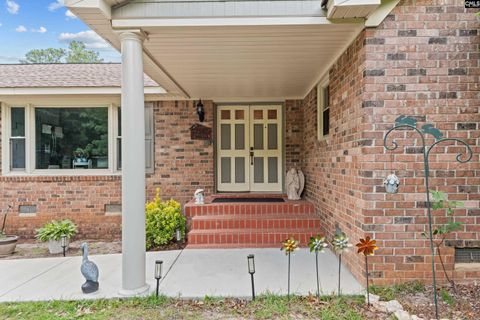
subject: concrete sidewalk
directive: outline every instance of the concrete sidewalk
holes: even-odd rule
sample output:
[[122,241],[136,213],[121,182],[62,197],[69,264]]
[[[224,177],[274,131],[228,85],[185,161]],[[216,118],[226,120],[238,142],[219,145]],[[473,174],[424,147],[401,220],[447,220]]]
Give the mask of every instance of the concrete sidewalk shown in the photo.
[[[255,282],[257,294],[269,292],[279,294],[287,294],[287,257],[278,249],[186,249],[182,251],[147,252],[147,281],[150,285],[151,292],[155,291],[155,281],[153,277],[154,261],[159,259],[164,261],[164,276],[160,285],[160,293],[171,297],[190,298],[202,298],[206,295],[228,297],[251,297],[250,276],[247,271],[247,255],[251,253],[255,254],[256,269]],[[84,295],[81,291],[80,287],[84,280],[80,272],[81,257],[49,258],[0,261],[0,302],[113,298],[120,297],[118,291],[121,285],[121,254],[97,255],[89,257],[98,265],[100,272],[100,291],[94,294]],[[291,259],[291,289],[292,293],[305,295],[316,291],[315,261],[314,254],[309,253],[307,249],[302,249],[295,252]],[[334,254],[328,251],[319,255],[321,291],[325,294],[336,293],[338,260]],[[363,292],[363,288],[355,279],[347,269],[342,267],[342,294],[358,294]]]

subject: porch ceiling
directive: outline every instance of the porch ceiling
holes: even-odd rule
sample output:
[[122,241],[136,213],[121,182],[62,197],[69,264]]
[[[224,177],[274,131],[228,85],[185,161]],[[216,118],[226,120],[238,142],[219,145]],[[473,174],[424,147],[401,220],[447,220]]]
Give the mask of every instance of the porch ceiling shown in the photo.
[[[152,17],[145,12],[136,17],[122,17],[119,13],[123,7],[110,7],[123,1],[115,0],[82,0],[67,0],[66,4],[71,10],[101,36],[119,50],[120,46],[118,31],[129,29],[142,30],[147,36],[144,45],[144,68],[146,73],[170,93],[179,97],[213,99],[219,101],[232,101],[263,100],[278,101],[288,98],[303,98],[365,26],[365,19],[332,21],[318,15],[318,10],[314,7],[310,16],[295,16],[267,17],[263,16],[166,18]],[[311,7],[303,7],[305,11]]]

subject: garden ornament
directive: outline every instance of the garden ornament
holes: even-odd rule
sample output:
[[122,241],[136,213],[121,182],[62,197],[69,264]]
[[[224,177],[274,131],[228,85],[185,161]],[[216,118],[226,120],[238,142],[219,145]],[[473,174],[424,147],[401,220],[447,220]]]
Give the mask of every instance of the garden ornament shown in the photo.
[[301,199],[301,195],[303,191],[305,183],[305,177],[303,173],[300,169],[298,171],[296,168],[292,167],[287,173],[286,178],[286,188],[287,192],[288,200],[299,200]]
[[385,187],[387,193],[393,194],[398,192],[398,189],[400,181],[398,177],[394,174],[393,173],[389,175],[386,178],[383,183]]
[[92,293],[97,291],[99,287],[98,279],[99,275],[99,271],[97,265],[93,262],[88,259],[88,246],[85,241],[81,246],[83,257],[81,267],[81,274],[85,277],[86,281],[82,286],[82,290],[84,294]]
[[204,204],[204,189],[197,189],[194,194],[195,202],[195,204]]

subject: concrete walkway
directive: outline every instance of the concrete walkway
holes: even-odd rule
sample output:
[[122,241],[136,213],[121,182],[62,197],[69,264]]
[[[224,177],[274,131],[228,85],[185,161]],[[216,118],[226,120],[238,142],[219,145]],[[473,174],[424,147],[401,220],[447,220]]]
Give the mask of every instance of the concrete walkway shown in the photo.
[[[256,269],[255,282],[257,294],[269,292],[279,294],[287,294],[287,257],[278,249],[186,249],[181,251],[147,252],[147,281],[151,287],[151,292],[155,291],[154,261],[159,259],[164,261],[164,276],[160,285],[160,293],[171,297],[190,298],[202,298],[206,296],[239,297],[251,297],[250,276],[247,271],[247,255],[251,253],[255,254]],[[80,272],[81,257],[49,258],[0,261],[0,302],[112,298],[119,297],[118,292],[121,285],[121,254],[91,256],[91,260],[99,265],[100,275],[100,291],[94,294],[84,295],[80,288],[84,280]],[[305,295],[316,291],[314,254],[309,253],[307,249],[302,249],[295,252],[291,259],[291,289],[293,293]],[[336,291],[338,261],[335,255],[329,251],[319,255],[320,280],[322,293],[329,294]],[[342,268],[342,294],[362,294],[363,288],[346,268]]]

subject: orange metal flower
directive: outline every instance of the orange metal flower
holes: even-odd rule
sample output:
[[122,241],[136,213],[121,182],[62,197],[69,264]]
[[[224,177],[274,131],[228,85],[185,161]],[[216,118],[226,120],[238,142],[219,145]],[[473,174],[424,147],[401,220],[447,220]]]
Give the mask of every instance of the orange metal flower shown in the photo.
[[290,253],[298,249],[299,243],[299,242],[292,237],[291,237],[287,239],[282,243],[282,247],[281,250],[284,250],[286,254]]
[[357,253],[362,253],[366,256],[370,255],[374,255],[374,251],[378,249],[378,247],[376,244],[376,240],[372,239],[368,236],[364,239],[360,239],[360,242],[355,245],[359,248],[358,249]]

